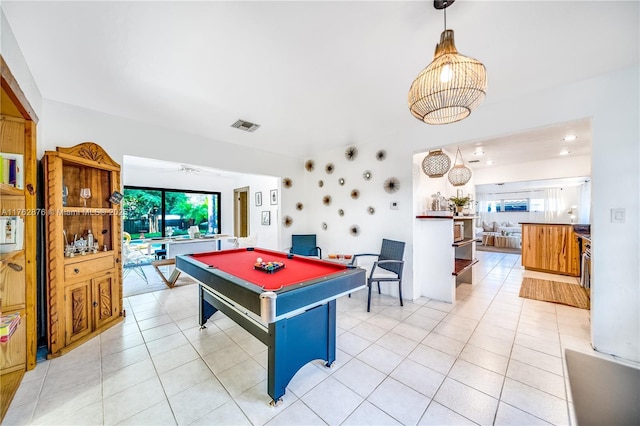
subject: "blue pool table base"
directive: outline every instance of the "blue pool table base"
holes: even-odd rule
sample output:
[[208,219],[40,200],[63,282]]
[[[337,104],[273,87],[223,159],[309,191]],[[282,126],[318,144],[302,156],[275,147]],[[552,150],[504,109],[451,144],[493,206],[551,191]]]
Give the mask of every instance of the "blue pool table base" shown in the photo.
[[199,310],[199,322],[202,329],[210,317],[218,310],[222,312],[266,345],[268,349],[268,394],[272,398],[271,405],[276,405],[285,393],[287,385],[296,373],[309,362],[318,359],[325,360],[325,366],[329,367],[334,363],[336,354],[336,300],[334,299],[289,318],[284,318],[272,323],[259,325],[245,314],[234,309],[206,290],[199,284],[200,305]]

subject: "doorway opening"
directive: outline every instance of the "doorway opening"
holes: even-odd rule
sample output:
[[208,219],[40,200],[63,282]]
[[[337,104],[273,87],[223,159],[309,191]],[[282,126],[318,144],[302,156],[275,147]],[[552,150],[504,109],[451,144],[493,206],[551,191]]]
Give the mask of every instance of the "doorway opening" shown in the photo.
[[249,197],[249,186],[234,189],[234,235],[237,237],[248,237],[250,232],[249,215],[249,205],[248,201]]

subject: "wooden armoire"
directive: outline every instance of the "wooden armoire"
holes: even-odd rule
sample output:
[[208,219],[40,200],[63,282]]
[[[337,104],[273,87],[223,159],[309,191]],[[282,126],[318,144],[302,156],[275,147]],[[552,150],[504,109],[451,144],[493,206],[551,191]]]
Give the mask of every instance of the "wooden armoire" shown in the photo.
[[[92,142],[87,142],[68,148],[57,147],[56,151],[46,151],[43,160],[45,188],[45,207],[50,213],[46,218],[46,247],[48,338],[49,357],[60,356],[121,321],[124,314],[122,307],[121,228],[120,205],[110,201],[112,195],[120,189],[120,166],[98,145]],[[82,250],[89,237],[90,232],[97,248]],[[81,189],[87,189],[88,198],[81,198]],[[78,250],[69,250],[71,246]]]

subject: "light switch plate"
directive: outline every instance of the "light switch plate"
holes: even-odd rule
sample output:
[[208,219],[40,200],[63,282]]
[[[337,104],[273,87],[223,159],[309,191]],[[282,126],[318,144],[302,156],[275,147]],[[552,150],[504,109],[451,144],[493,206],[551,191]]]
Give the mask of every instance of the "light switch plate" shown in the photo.
[[615,208],[611,209],[611,222],[614,223],[624,223],[625,221],[625,209],[623,208]]

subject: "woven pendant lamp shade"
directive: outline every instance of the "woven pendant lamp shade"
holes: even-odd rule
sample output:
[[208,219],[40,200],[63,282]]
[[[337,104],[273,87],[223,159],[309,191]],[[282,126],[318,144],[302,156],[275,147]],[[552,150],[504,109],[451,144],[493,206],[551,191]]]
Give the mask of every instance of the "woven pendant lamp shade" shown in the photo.
[[467,117],[485,98],[487,87],[486,69],[483,64],[475,59],[463,56],[457,52],[454,42],[454,30],[446,30],[441,33],[440,43],[437,45],[433,61],[420,73],[411,85],[408,97],[408,105],[411,112],[415,117],[428,124],[446,124],[459,121]]
[[[462,186],[469,182],[472,175],[471,169],[465,166],[459,148],[458,148],[454,165],[451,169],[448,174],[448,179],[450,183],[454,186]],[[462,163],[458,164],[458,154]]]
[[428,155],[423,159],[422,164],[422,168],[424,173],[431,178],[436,178],[444,176],[444,174],[448,172],[451,165],[449,157],[440,149],[430,151]]

